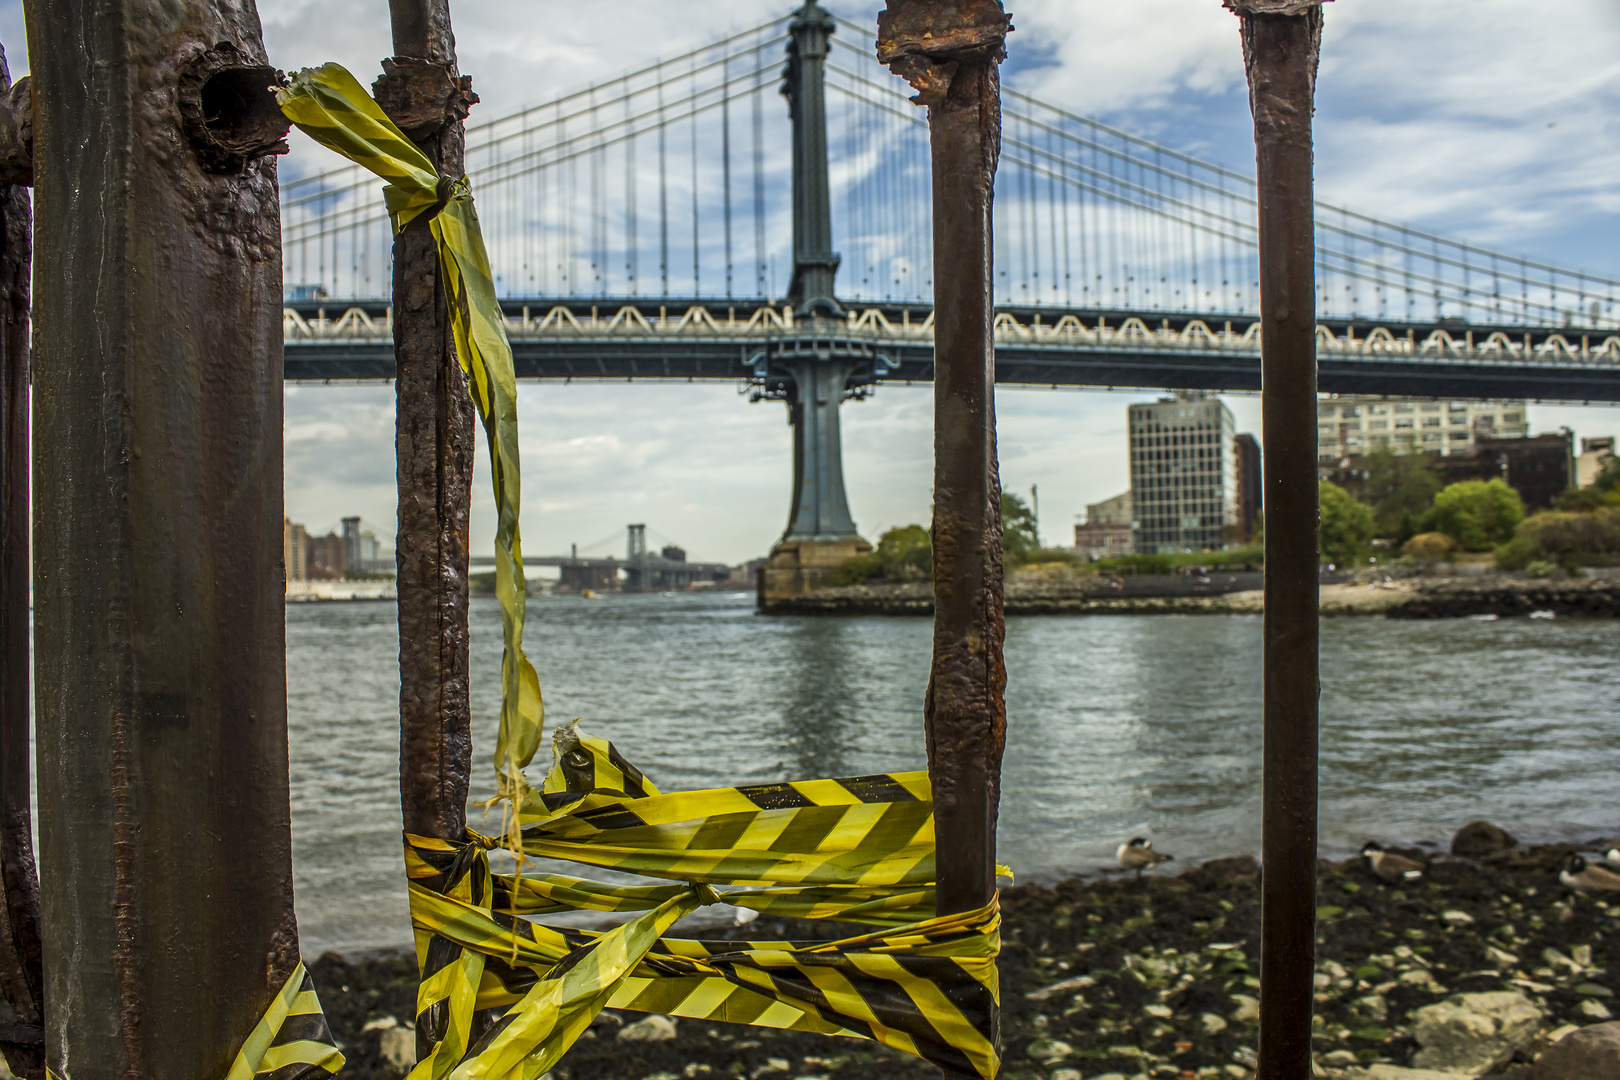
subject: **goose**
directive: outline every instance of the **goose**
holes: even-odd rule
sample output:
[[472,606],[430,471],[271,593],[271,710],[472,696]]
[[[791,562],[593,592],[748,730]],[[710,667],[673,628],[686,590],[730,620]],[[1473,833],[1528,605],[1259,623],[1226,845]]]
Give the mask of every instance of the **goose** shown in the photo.
[[1572,855],[1559,876],[1561,882],[1567,886],[1589,893],[1606,892],[1620,892],[1620,872],[1609,867],[1589,865],[1585,859],[1578,855]]
[[1408,857],[1386,851],[1383,846],[1375,841],[1368,841],[1361,850],[1361,854],[1367,859],[1369,867],[1377,876],[1386,881],[1396,882],[1419,879],[1426,869],[1424,864]]
[[1120,845],[1115,853],[1120,864],[1127,869],[1133,869],[1139,878],[1145,869],[1165,861],[1170,861],[1173,856],[1152,850],[1151,841],[1137,836]]

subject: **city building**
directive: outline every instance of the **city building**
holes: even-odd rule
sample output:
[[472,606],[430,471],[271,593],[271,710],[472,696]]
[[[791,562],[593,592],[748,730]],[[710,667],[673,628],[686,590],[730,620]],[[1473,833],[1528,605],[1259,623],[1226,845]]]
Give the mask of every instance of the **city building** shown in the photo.
[[1131,405],[1128,410],[1134,552],[1148,554],[1219,549],[1227,543],[1229,528],[1238,524],[1235,424],[1231,411],[1219,399],[1194,390],[1150,404]]
[[305,526],[284,518],[284,556],[285,576],[287,581],[302,581],[307,579],[308,553],[308,536]]
[[[1502,479],[1519,493],[1527,512],[1553,508],[1561,494],[1570,487],[1575,476],[1572,433],[1567,428],[1558,433],[1504,438],[1478,437],[1468,453],[1426,454],[1443,484],[1480,479]],[[1319,478],[1335,483],[1357,498],[1362,497],[1368,474],[1367,455],[1355,455],[1318,463]]]
[[345,567],[357,570],[363,570],[363,558],[361,550],[361,519],[358,515],[341,518],[341,531],[345,552]]
[[1522,437],[1528,434],[1527,412],[1523,401],[1434,400],[1351,395],[1320,398],[1318,408],[1319,461],[1352,457],[1387,448],[1399,452],[1414,450],[1445,455],[1471,453],[1478,438]]
[[1590,486],[1607,465],[1615,456],[1615,439],[1611,436],[1585,438],[1581,440],[1581,451],[1576,463],[1576,487]]
[[306,578],[312,580],[330,580],[344,577],[348,570],[347,545],[343,537],[333,532],[324,536],[309,537],[307,541],[307,561]]
[[1234,445],[1237,473],[1237,523],[1238,539],[1245,542],[1250,541],[1256,533],[1259,515],[1263,505],[1263,487],[1262,450],[1253,434],[1242,433],[1235,436]]
[[1131,491],[1126,492],[1099,503],[1087,505],[1085,522],[1074,527],[1074,546],[1076,554],[1088,559],[1106,558],[1131,553],[1133,549]]

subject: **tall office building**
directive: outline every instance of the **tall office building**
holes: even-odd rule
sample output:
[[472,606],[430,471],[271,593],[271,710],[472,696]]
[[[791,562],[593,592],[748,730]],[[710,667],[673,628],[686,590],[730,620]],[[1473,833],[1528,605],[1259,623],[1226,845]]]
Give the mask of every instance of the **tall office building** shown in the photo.
[[1525,401],[1442,400],[1342,395],[1318,400],[1318,460],[1363,455],[1383,448],[1398,451],[1418,450],[1445,455],[1472,453],[1476,439],[1523,437],[1529,433]]
[[1238,472],[1233,415],[1222,401],[1201,392],[1185,392],[1152,404],[1131,405],[1128,411],[1134,551],[1147,555],[1223,548],[1229,538],[1228,527],[1239,525],[1237,500]]

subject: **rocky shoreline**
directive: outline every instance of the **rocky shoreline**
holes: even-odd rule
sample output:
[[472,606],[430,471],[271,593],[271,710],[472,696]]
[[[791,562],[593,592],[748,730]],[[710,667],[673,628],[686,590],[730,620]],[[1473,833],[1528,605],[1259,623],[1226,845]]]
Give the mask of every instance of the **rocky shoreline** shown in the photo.
[[[1562,886],[1557,874],[1570,854],[1614,841],[1505,848],[1496,832],[1474,826],[1458,836],[1469,856],[1401,849],[1430,865],[1421,879],[1392,886],[1373,875],[1361,859],[1321,864],[1318,890],[1317,1075],[1328,1080],[1433,1080],[1436,1068],[1451,1080],[1480,1076],[1535,1080],[1587,1080],[1587,1072],[1532,1070],[1530,1062],[1574,1029],[1577,1040],[1558,1044],[1565,1057],[1612,1034],[1613,1071],[1590,1072],[1591,1078],[1620,1076],[1620,1023],[1605,1023],[1620,1010],[1620,893],[1597,899]],[[1251,858],[1211,860],[1180,875],[1114,876],[1008,888],[1004,893],[1002,976],[1004,1070],[1006,1080],[1126,1080],[1137,1077],[1244,1080],[1252,1076],[1257,1043],[1259,926],[1258,868]],[[605,1012],[551,1074],[554,1080],[673,1080],[710,1076],[774,1080],[938,1077],[937,1069],[873,1043],[728,1025]],[[364,1080],[402,1077],[414,1055],[414,963],[403,957],[350,962],[329,953],[311,965],[330,1023],[351,1061],[343,1076]],[[722,937],[826,939],[852,928],[765,918]]]
[[[1556,581],[1495,578],[1420,578],[1322,586],[1321,609],[1323,616],[1373,615],[1407,619],[1459,618],[1486,615],[1517,617],[1549,612],[1555,617],[1620,618],[1620,581],[1608,577]],[[1005,607],[1007,615],[1259,614],[1263,609],[1262,594],[1256,589],[1228,592],[1201,592],[1191,583],[1181,595],[1122,595],[1104,578],[1022,580],[1016,577],[1006,582]],[[933,605],[931,584],[924,582],[870,584],[828,588],[772,603],[762,612],[771,615],[842,615],[931,616]]]

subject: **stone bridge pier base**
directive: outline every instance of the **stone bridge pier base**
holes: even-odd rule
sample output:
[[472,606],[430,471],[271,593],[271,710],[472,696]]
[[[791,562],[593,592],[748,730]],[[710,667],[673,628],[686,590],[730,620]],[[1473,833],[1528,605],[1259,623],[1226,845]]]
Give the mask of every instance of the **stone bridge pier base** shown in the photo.
[[773,603],[830,584],[834,572],[847,558],[872,552],[872,545],[858,535],[849,511],[843,476],[839,411],[856,364],[842,359],[805,358],[783,367],[790,376],[785,395],[794,435],[794,489],[788,528],[760,572],[757,597],[762,610]]

